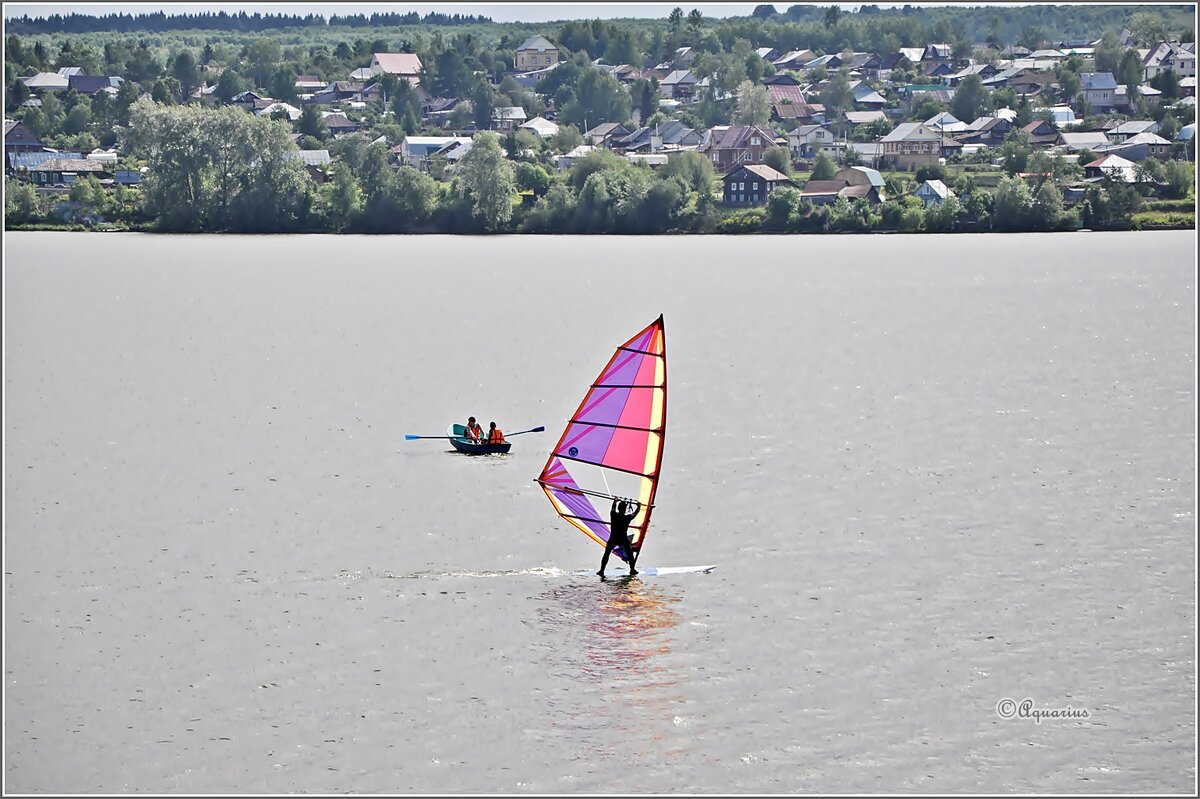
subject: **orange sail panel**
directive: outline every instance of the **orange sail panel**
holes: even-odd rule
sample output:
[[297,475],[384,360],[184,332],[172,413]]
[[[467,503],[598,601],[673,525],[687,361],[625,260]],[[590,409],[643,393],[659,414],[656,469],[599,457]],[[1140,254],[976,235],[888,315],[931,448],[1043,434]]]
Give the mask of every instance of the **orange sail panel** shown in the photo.
[[[637,499],[642,505],[629,527],[629,537],[635,551],[640,551],[648,529],[658,483],[664,443],[666,412],[666,367],[663,316],[620,345],[587,392],[547,460],[538,481],[560,516],[603,546],[609,538],[609,514],[612,500],[619,497]],[[628,561],[628,555],[617,548],[618,555]]]

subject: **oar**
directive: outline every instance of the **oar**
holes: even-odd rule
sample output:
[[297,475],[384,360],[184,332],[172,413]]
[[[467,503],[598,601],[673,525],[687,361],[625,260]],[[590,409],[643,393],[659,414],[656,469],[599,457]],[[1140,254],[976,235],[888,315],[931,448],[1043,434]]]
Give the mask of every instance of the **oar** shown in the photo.
[[545,432],[545,426],[538,426],[530,429],[508,434],[506,434],[506,438],[512,436],[519,435],[527,433],[536,432]]
[[[407,440],[430,439],[443,439],[460,438],[455,436],[440,435],[430,436],[407,434],[403,437]],[[530,429],[508,434],[506,434],[506,438],[512,436],[534,432],[545,432],[545,426],[538,426]]]

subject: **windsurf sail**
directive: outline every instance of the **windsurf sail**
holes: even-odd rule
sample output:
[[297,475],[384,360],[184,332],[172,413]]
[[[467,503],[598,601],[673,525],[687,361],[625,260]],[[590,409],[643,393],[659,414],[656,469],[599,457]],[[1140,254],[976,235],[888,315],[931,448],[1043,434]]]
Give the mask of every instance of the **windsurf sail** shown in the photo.
[[[666,416],[666,375],[664,323],[662,316],[618,347],[588,390],[549,457],[537,481],[561,517],[603,546],[608,542],[610,510],[613,498],[635,499],[642,504],[629,526],[629,539],[635,551],[641,552],[654,506],[663,452]],[[629,561],[629,554],[614,549],[623,560]]]

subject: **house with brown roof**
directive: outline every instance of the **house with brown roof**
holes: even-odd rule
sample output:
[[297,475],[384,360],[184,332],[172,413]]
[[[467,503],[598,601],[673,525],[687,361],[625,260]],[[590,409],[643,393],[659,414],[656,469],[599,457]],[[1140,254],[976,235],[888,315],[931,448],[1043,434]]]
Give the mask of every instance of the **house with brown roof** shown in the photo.
[[1008,119],[998,116],[993,117],[982,117],[972,122],[965,131],[954,137],[961,144],[966,145],[977,144],[989,147],[999,147],[1003,142],[1005,137],[1012,129],[1013,125]]
[[6,154],[12,152],[39,152],[45,147],[44,143],[25,126],[22,122],[13,120],[4,120],[4,150]]
[[881,162],[896,168],[905,169],[934,164],[940,156],[943,134],[938,130],[921,122],[907,122],[900,124],[880,140],[882,147]]
[[733,169],[723,177],[723,203],[728,206],[759,206],[764,204],[771,191],[781,185],[796,186],[790,177],[764,164],[745,164]]
[[720,172],[725,172],[741,164],[761,162],[763,153],[768,149],[776,145],[776,135],[771,129],[748,125],[714,126],[706,134],[698,150],[709,158],[715,169]]
[[1059,131],[1054,125],[1043,118],[1029,123],[1022,128],[1028,135],[1030,145],[1040,149],[1048,149],[1059,144],[1061,140]]
[[810,180],[803,188],[800,193],[801,199],[806,200],[814,205],[833,205],[839,198],[844,197],[851,202],[858,199],[866,199],[870,205],[879,205],[883,200],[878,188],[870,184],[851,185],[846,179],[836,178],[829,180]]

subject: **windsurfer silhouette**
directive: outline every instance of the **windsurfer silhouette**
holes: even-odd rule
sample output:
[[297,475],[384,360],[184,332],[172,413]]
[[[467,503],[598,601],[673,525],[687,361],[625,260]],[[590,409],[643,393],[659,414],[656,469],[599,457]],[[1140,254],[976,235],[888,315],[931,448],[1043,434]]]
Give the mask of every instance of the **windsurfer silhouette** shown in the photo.
[[604,552],[599,570],[597,574],[603,578],[609,557],[614,548],[620,546],[627,557],[630,567],[630,576],[638,574],[635,565],[637,554],[634,550],[628,535],[628,528],[630,523],[640,510],[640,503],[635,500],[622,500],[614,498],[610,513],[610,534]]

